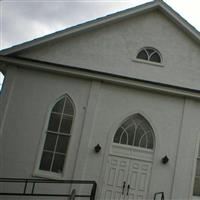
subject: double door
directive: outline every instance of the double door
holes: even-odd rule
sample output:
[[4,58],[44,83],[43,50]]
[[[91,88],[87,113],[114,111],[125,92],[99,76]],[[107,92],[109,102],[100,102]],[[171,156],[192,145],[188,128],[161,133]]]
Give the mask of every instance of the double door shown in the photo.
[[104,179],[104,183],[101,198],[103,200],[139,200],[146,199],[151,168],[151,163],[146,161],[127,158],[115,156],[110,155],[107,162],[106,171]]

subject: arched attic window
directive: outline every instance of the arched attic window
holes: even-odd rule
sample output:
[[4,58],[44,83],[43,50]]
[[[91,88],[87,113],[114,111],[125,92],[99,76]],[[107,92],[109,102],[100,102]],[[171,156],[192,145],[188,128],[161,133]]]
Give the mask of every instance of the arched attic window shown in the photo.
[[46,136],[43,149],[41,158],[39,166],[40,171],[41,170],[58,173],[62,173],[66,156],[67,154],[67,150],[69,145],[71,134],[71,130],[74,117],[74,105],[71,99],[68,95],[66,95],[60,99],[54,106],[51,112],[46,132]]
[[153,151],[154,145],[154,133],[152,128],[148,121],[141,115],[139,114],[134,114],[126,119],[117,130],[114,137],[113,142],[115,143],[137,147],[149,149],[152,149]]
[[151,47],[145,47],[141,49],[137,55],[137,57],[135,58],[148,61],[157,63],[161,63],[162,62],[161,55],[158,50],[155,49]]

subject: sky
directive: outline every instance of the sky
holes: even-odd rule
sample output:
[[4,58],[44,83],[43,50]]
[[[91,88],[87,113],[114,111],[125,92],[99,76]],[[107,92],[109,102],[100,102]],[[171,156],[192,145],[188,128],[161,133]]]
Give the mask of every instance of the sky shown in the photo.
[[[6,48],[10,47],[14,45],[22,43],[54,32],[60,30],[88,21],[110,14],[151,1],[152,0],[75,0],[71,1],[65,0],[6,0],[0,0],[0,50]],[[200,31],[200,0],[163,0],[199,31]],[[0,89],[3,79],[1,73],[0,75]]]

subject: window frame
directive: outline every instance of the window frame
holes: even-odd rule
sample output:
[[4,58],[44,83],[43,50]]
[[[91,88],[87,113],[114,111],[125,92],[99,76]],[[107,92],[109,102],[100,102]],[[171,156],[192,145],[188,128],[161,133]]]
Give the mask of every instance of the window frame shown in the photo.
[[[38,177],[48,178],[53,179],[62,179],[65,175],[66,169],[68,166],[68,155],[70,151],[71,142],[73,135],[74,123],[76,115],[76,108],[74,102],[71,97],[67,94],[65,94],[63,95],[54,101],[49,108],[45,118],[46,118],[45,121],[40,138],[40,141],[38,151],[36,154],[36,158],[34,167],[33,172],[33,176]],[[69,99],[73,107],[73,111],[74,113],[72,119],[70,134],[70,140],[68,144],[65,156],[63,167],[63,169],[61,173],[59,173],[51,171],[41,170],[40,167],[41,160],[44,148],[46,138],[48,131],[48,127],[51,115],[54,107],[61,99],[66,98],[66,97]]]
[[[150,64],[159,66],[163,66],[163,58],[161,54],[156,48],[149,46],[145,47],[144,47],[138,50],[136,54],[135,59],[133,59],[133,61],[140,62],[148,64]],[[143,51],[144,49],[146,52],[146,49],[150,49],[154,51],[155,54],[155,52],[159,55],[160,59],[160,62],[155,62],[150,60],[149,55],[148,56],[147,54],[148,58],[147,60],[139,58],[137,58],[139,53]]]
[[[112,139],[112,144],[117,145],[127,146],[127,148],[133,148],[140,149],[144,151],[154,151],[155,147],[155,135],[154,130],[150,123],[149,122],[144,116],[139,113],[135,113],[125,118],[118,127],[115,132]],[[115,138],[116,134],[117,136],[117,131],[122,127],[123,127],[124,131],[122,132],[120,136],[120,140],[119,141],[121,140],[123,133],[127,129],[125,128],[130,127],[130,123],[127,127],[124,128],[124,123],[127,123],[128,120],[131,120],[131,123],[137,125],[135,126],[141,127],[141,124],[145,123],[144,124],[150,129],[146,132],[149,133],[150,133],[152,141],[152,148],[143,147],[139,146],[136,146],[133,144],[132,145],[128,144],[129,142],[126,144],[125,144],[118,142],[114,142]],[[135,142],[135,136],[134,134],[133,142],[134,144]],[[147,134],[145,132],[140,139],[145,135]],[[140,122],[138,125],[137,122],[138,124],[137,120],[141,121]],[[135,120],[137,121],[132,121]],[[135,133],[136,135],[136,132]]]

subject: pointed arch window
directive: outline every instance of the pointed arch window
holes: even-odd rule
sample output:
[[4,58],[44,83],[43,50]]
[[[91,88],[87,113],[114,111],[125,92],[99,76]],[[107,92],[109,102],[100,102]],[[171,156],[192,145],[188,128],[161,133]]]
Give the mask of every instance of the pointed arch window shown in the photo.
[[43,149],[41,158],[39,166],[40,171],[41,170],[58,173],[62,173],[63,171],[64,164],[67,153],[67,150],[69,145],[71,134],[71,130],[74,117],[74,105],[72,101],[69,97],[70,96],[66,95],[60,99],[54,106],[51,112],[46,132],[46,136]]
[[159,51],[151,47],[145,47],[141,49],[137,55],[137,57],[135,58],[148,61],[157,63],[161,63],[162,62],[161,57],[161,55]]
[[154,133],[152,128],[148,121],[141,115],[139,114],[134,114],[126,119],[117,130],[114,137],[113,142],[116,143],[120,144],[133,146],[143,148],[149,149],[153,149],[154,147]]

